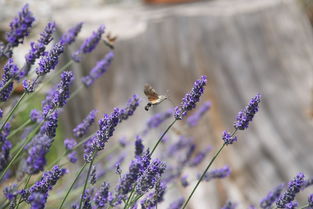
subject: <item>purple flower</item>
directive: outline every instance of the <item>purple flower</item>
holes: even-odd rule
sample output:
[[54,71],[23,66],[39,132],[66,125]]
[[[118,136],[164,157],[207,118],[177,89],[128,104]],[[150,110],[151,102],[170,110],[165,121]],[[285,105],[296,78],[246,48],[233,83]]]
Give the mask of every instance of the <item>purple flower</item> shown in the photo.
[[0,118],[4,117],[3,116],[3,111],[4,110],[0,109]]
[[[24,192],[26,194],[22,195],[26,198],[27,203],[28,203],[35,207],[36,206],[35,202],[41,203],[45,202],[43,200],[47,198],[49,189],[51,191],[53,187],[62,176],[66,173],[66,169],[62,169],[57,166],[57,165],[53,167],[51,171],[47,171],[43,173],[41,179],[33,184],[33,186],[32,186]],[[37,194],[34,197],[33,194]],[[38,195],[41,194],[43,195]],[[43,207],[38,207],[41,208]]]
[[170,204],[168,209],[181,209],[185,201],[186,200],[182,197],[180,198],[179,199],[175,201]]
[[210,146],[201,151],[192,159],[191,160],[189,164],[192,167],[199,165],[204,159],[208,153],[213,149]]
[[29,66],[26,66],[25,73],[25,75],[27,75],[30,69],[30,66],[33,65],[38,58],[44,55],[46,47],[53,39],[52,35],[56,28],[55,22],[49,22],[42,33],[40,34],[40,38],[37,43],[33,42],[31,42],[31,49],[25,57],[26,63]]
[[28,4],[26,4],[18,14],[18,16],[14,18],[10,24],[10,30],[11,31],[6,34],[6,39],[11,47],[15,47],[19,45],[21,43],[23,43],[24,38],[29,35],[30,29],[35,19],[32,14],[29,10],[28,8]]
[[308,198],[309,207],[312,207],[313,209],[313,194],[310,194]]
[[280,196],[276,203],[276,206],[279,208],[285,208],[287,204],[292,202],[304,183],[304,174],[302,173],[298,173],[296,177],[288,183],[288,188],[286,192]]
[[[4,73],[3,72],[2,78],[0,82],[0,88],[2,89],[0,92],[0,101],[3,102],[7,100],[11,94],[11,93],[13,89],[13,80],[18,80],[19,78],[19,69],[15,63],[14,65],[14,62],[12,58],[10,58],[5,65],[3,69]],[[5,86],[7,87],[4,87]]]
[[187,112],[191,110],[196,107],[196,103],[200,100],[200,96],[203,94],[204,90],[204,86],[206,85],[207,81],[206,76],[201,76],[201,78],[195,82],[191,92],[187,93],[183,99],[180,105],[175,108],[175,111],[174,116],[176,120],[182,120],[185,115],[186,117]]
[[209,181],[216,178],[224,178],[229,176],[231,172],[230,168],[228,166],[224,166],[224,167],[220,169],[216,169],[205,174],[204,178],[203,179],[203,180],[208,181]]
[[194,143],[190,143],[187,148],[187,150],[184,157],[180,160],[181,166],[182,167],[184,166],[190,161],[193,154],[196,148],[196,145]]
[[150,209],[154,208],[157,204],[163,201],[163,197],[165,193],[166,189],[166,185],[158,181],[155,186],[154,192],[149,193],[141,202],[141,208],[144,209]]
[[29,209],[44,209],[45,207],[45,205],[47,200],[48,194],[46,193],[34,192],[36,193],[31,193],[29,197],[28,196],[28,201],[31,206],[31,208]]
[[187,177],[188,178],[187,176],[184,176],[180,178],[180,181],[183,187],[187,187],[189,184]]
[[70,96],[70,87],[74,79],[73,77],[73,73],[70,71],[66,71],[61,74],[61,81],[58,83],[56,88],[51,90],[47,95],[45,99],[45,100],[42,101],[42,111],[44,116],[45,116],[49,113],[53,112],[57,108],[63,107],[66,104],[67,100]]
[[237,141],[237,136],[234,136],[227,131],[225,130],[223,133],[222,139],[223,139],[225,144],[227,145],[232,144]]
[[67,155],[67,157],[71,163],[76,163],[78,159],[77,158],[77,152],[75,151],[73,151]]
[[114,52],[111,51],[107,53],[103,59],[98,62],[97,62],[96,66],[92,68],[88,75],[82,78],[82,81],[86,87],[90,87],[93,83],[105,73],[110,65],[114,57]]
[[97,149],[96,145],[97,139],[98,138],[97,135],[93,135],[95,136],[91,136],[84,144],[84,160],[87,162],[91,162],[93,154]]
[[33,175],[31,174],[36,174],[41,171],[43,171],[45,164],[46,166],[46,161],[45,156],[49,150],[53,141],[53,140],[46,135],[36,135],[32,140],[26,147],[25,145],[25,150],[27,150],[28,155],[24,163],[23,164],[23,171],[28,174]]
[[152,189],[155,185],[156,183],[164,172],[166,168],[166,164],[161,161],[158,159],[154,159],[149,165],[148,167],[139,178],[136,185],[136,189],[135,189],[137,194],[141,195],[145,193],[150,189]]
[[187,119],[187,123],[189,126],[190,127],[196,126],[198,122],[202,117],[211,107],[211,102],[208,101],[204,103],[199,109],[199,110],[189,117]]
[[120,203],[121,201],[126,199],[128,193],[131,191],[134,184],[147,168],[149,165],[151,159],[150,157],[150,153],[151,152],[147,151],[141,156],[137,157],[131,161],[128,173],[124,174],[120,180],[119,184],[117,185],[116,192],[115,202]]
[[4,188],[3,192],[6,199],[10,201],[14,200],[18,194],[18,186],[17,184],[13,184],[9,186]]
[[132,116],[134,112],[139,105],[139,100],[140,100],[138,96],[137,95],[133,95],[132,98],[129,99],[127,105],[124,109],[121,110],[120,120],[122,121],[123,120],[127,120],[129,116]]
[[56,135],[56,130],[58,121],[58,117],[59,115],[57,111],[55,111],[46,116],[45,121],[40,130],[40,132],[43,136],[44,134],[46,135],[50,138],[54,138]]
[[273,203],[278,199],[284,187],[284,184],[282,184],[278,186],[268,193],[266,197],[262,199],[260,203],[260,207],[264,209],[269,209],[271,208]]
[[247,128],[248,128],[249,122],[251,122],[255,114],[258,110],[258,106],[261,100],[261,96],[262,95],[258,94],[256,96],[251,99],[249,103],[243,110],[239,112],[234,123],[234,126],[236,129],[243,130]]
[[144,150],[144,145],[142,143],[142,138],[140,136],[136,136],[135,147],[135,156],[139,156],[142,155],[142,154]]
[[73,150],[73,149],[77,144],[76,140],[71,138],[69,140],[68,138],[64,140],[64,145],[67,151],[69,151]]
[[43,120],[41,111],[37,110],[38,109],[33,109],[30,114],[30,118],[32,122],[41,122]]
[[298,205],[298,203],[294,201],[289,203],[288,202],[285,206],[285,209],[295,209]]
[[85,209],[92,209],[91,198],[92,200],[93,193],[93,189],[86,189],[86,190],[82,198],[83,199],[83,203],[82,208]]
[[120,139],[118,140],[121,147],[126,147],[126,146],[128,143],[126,137],[120,137],[122,138],[118,138]]
[[237,205],[238,204],[233,203],[229,201],[220,209],[235,209]]
[[105,29],[104,25],[101,25],[98,29],[97,31],[93,32],[91,36],[85,40],[81,46],[80,46],[79,50],[75,52],[72,56],[73,60],[77,62],[80,62],[81,56],[81,54],[85,54],[90,53],[94,50],[101,39],[102,34],[104,33]]
[[39,67],[38,67],[35,69],[36,73],[38,76],[42,76],[48,73],[55,68],[58,63],[59,59],[59,56],[63,53],[64,49],[64,46],[59,42],[60,43],[56,43],[50,51],[44,56],[39,60]]
[[101,184],[101,186],[98,191],[95,195],[94,200],[97,209],[98,208],[104,208],[109,201],[111,201],[112,195],[109,191],[109,189],[110,185],[105,182]]
[[82,21],[81,23],[79,23],[73,27],[68,30],[67,32],[62,35],[60,42],[64,45],[69,45],[74,42],[79,32],[80,32],[83,25]]
[[79,138],[85,135],[89,128],[94,122],[96,117],[96,112],[97,112],[96,110],[92,110],[84,120],[73,129],[73,133],[75,137]]
[[7,123],[4,128],[2,132],[0,134],[0,171],[4,170],[8,164],[10,159],[10,151],[12,147],[12,146],[11,142],[7,139],[8,134],[9,136],[10,130],[10,123]]
[[105,113],[103,118],[99,120],[99,129],[97,132],[97,141],[96,141],[98,150],[102,150],[104,148],[105,144],[108,140],[113,134],[115,130],[115,128],[118,124],[120,121],[121,114],[121,110],[118,108],[114,108],[114,110],[110,115],[106,114]]
[[23,87],[26,93],[30,93],[34,92],[34,83],[30,80],[23,80]]

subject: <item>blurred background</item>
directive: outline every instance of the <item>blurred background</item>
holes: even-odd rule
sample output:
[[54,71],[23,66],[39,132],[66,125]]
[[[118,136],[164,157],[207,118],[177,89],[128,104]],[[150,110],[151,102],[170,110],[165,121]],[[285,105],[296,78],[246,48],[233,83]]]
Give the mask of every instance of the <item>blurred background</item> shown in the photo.
[[[133,136],[143,128],[146,121],[155,113],[165,111],[179,103],[186,92],[190,90],[194,81],[202,75],[208,75],[208,84],[199,104],[210,100],[213,106],[195,128],[185,130],[183,121],[179,121],[175,126],[175,130],[188,131],[200,148],[211,145],[214,151],[208,156],[207,161],[222,143],[221,134],[224,129],[231,130],[236,113],[257,93],[261,93],[263,98],[259,112],[249,129],[239,133],[239,142],[225,149],[214,165],[215,169],[227,164],[233,169],[229,178],[202,184],[191,201],[190,208],[220,208],[228,200],[239,203],[238,208],[246,208],[251,204],[256,204],[275,186],[292,178],[301,170],[309,178],[313,177],[313,41],[312,25],[313,17],[313,0],[213,0],[209,1],[193,0],[65,0],[40,1],[27,1],[37,20],[34,28],[24,44],[15,51],[15,61],[22,67],[24,60],[24,55],[28,49],[30,41],[37,39],[41,30],[49,20],[56,20],[59,36],[69,28],[83,20],[84,25],[78,41],[66,52],[69,60],[71,54],[87,36],[101,24],[105,24],[107,30],[117,37],[113,64],[105,75],[88,91],[84,90],[68,104],[63,114],[59,132],[53,148],[50,154],[50,159],[63,152],[61,147],[65,137],[70,137],[71,131],[93,107],[99,110],[98,119],[104,113],[110,113],[115,106],[122,107],[133,94],[139,94],[143,99],[138,111],[114,136],[113,140]],[[14,0],[0,0],[0,38],[8,28],[9,22],[26,2]],[[93,53],[85,57],[80,65],[71,65],[77,78],[84,76],[109,49],[102,43]],[[146,112],[144,108],[146,100],[142,89],[146,83],[151,84],[158,93],[167,95],[170,99]],[[179,187],[169,190],[164,206],[179,196],[177,192],[186,196],[191,192],[191,186],[186,189]],[[152,144],[169,122],[143,139],[148,143]],[[38,96],[32,100],[32,106],[24,109],[24,115],[17,117],[28,117],[29,110],[34,107],[39,107],[42,97]],[[206,162],[197,167],[198,171],[186,169],[188,175],[195,175],[203,170]],[[307,195],[313,191],[309,189],[299,198],[305,203]],[[16,124],[26,119],[16,118]],[[172,131],[169,138],[176,134]],[[67,62],[66,55],[62,63]]]

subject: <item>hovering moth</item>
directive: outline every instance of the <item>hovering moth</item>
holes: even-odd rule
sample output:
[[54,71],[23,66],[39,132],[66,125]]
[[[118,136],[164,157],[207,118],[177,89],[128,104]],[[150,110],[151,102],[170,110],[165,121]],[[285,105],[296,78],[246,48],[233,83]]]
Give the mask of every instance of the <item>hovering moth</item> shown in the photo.
[[117,36],[112,36],[110,32],[109,31],[106,35],[106,40],[103,40],[105,44],[106,45],[111,49],[113,50],[114,48],[114,44],[117,39]]
[[147,83],[144,87],[144,93],[147,97],[149,102],[147,104],[145,107],[145,110],[148,111],[151,106],[154,105],[160,104],[162,102],[167,99],[167,97],[163,95],[158,95],[154,89],[148,84]]

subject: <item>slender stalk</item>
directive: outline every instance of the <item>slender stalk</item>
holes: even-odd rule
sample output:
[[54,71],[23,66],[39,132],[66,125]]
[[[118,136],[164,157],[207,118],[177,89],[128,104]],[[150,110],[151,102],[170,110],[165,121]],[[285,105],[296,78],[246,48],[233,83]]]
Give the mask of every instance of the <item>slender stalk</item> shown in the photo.
[[127,209],[127,207],[129,203],[132,198],[133,194],[135,190],[135,186],[134,186],[127,200],[123,209]]
[[11,77],[4,85],[4,86],[0,88],[0,92],[6,88],[13,80]]
[[175,123],[177,121],[175,118],[174,120],[168,127],[161,136],[158,140],[154,147],[153,148],[150,154],[151,157],[152,155],[163,138],[169,130]]
[[86,188],[88,183],[89,177],[92,167],[95,156],[97,152],[94,152],[93,157],[92,155],[92,159],[90,163],[88,171],[85,182],[83,190],[81,197],[80,203],[79,205],[79,209],[81,209],[83,200],[83,197],[85,193]]
[[29,119],[26,121],[20,126],[9,134],[7,138],[9,139],[21,130],[23,129],[32,122],[31,119]]
[[7,117],[5,119],[1,126],[0,131],[1,132],[8,121],[13,114],[14,112],[21,102],[26,95],[28,93],[24,92],[21,97],[20,97],[18,101],[15,105],[11,110]]
[[202,180],[204,177],[206,173],[213,163],[224,147],[225,147],[226,143],[225,142],[214,156],[208,165],[205,170],[202,174],[200,178],[192,191],[187,200],[184,204],[182,208],[183,209],[185,209],[194,193]]
[[61,209],[65,202],[68,196],[74,185],[77,181],[79,177],[83,171],[87,164],[86,161],[84,164],[76,176],[76,177],[71,185],[64,198],[58,209]]
[[[23,189],[25,190],[26,189],[31,178],[31,177],[30,173],[27,178]],[[19,206],[22,201],[21,202],[22,196],[19,197],[21,198],[19,198],[17,206],[14,208],[18,209]]]
[[8,170],[14,162],[20,155],[22,152],[24,148],[36,133],[39,129],[41,127],[42,123],[38,124],[36,128],[31,132],[25,140],[23,144],[22,144],[20,148],[11,160],[9,164],[7,166],[2,173],[0,177],[0,181],[2,179]]

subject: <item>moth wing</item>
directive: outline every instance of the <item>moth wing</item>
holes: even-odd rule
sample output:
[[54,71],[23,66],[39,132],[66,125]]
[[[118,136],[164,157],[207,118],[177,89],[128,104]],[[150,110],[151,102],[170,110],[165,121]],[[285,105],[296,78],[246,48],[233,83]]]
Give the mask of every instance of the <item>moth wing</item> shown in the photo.
[[155,91],[150,85],[146,84],[144,88],[144,93],[148,98],[148,100],[152,103],[156,103],[158,101],[159,97],[157,93]]

